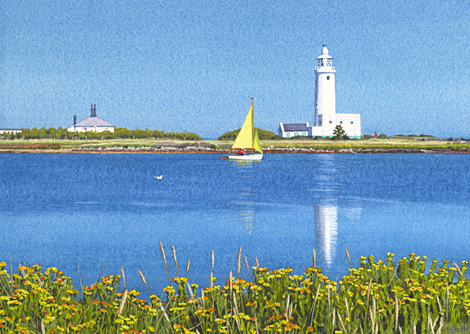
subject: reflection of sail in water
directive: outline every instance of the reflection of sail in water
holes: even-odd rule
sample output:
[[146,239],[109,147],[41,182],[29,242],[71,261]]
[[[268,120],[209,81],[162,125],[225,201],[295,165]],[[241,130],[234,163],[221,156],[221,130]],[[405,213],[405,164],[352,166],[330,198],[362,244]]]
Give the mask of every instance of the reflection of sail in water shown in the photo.
[[317,243],[319,250],[324,262],[328,266],[332,263],[336,253],[337,231],[337,207],[329,205],[314,205],[314,219]]
[[231,161],[232,164],[238,168],[240,168],[240,179],[239,186],[240,187],[236,188],[238,200],[234,203],[236,206],[236,211],[239,216],[238,219],[240,219],[244,225],[250,236],[253,229],[254,211],[254,194],[252,190],[256,188],[254,184],[253,165],[258,162],[236,161]]

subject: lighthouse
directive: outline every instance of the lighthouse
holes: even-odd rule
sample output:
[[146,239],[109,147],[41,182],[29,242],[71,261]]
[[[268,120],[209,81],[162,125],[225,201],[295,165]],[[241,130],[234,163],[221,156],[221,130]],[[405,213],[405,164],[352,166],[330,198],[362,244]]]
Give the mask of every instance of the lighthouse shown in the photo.
[[323,44],[322,53],[318,58],[317,56],[318,63],[315,69],[315,103],[314,122],[314,126],[319,126],[328,132],[332,127],[331,134],[335,126],[334,122],[336,115],[335,83],[335,69],[333,66],[333,57],[329,55],[328,47]]
[[329,53],[327,46],[323,44],[321,55],[317,57],[317,65],[314,70],[315,74],[315,84],[314,119],[313,126],[309,128],[309,136],[318,137],[332,137],[335,127],[340,125],[350,138],[361,138],[361,118],[360,114],[340,114],[336,113],[336,94],[335,79],[336,71],[333,65],[333,58]]

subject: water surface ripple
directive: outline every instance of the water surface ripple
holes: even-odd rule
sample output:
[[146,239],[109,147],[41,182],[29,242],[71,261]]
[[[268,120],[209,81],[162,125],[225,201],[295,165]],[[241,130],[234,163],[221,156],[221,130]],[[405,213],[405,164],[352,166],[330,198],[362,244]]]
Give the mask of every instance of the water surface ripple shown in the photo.
[[[85,284],[96,282],[103,263],[103,274],[117,274],[123,265],[128,287],[141,291],[144,298],[148,294],[136,271],[140,269],[146,277],[152,291],[159,294],[167,282],[165,268],[158,244],[161,239],[166,251],[172,277],[177,276],[171,253],[171,245],[175,246],[180,269],[184,273],[187,259],[192,260],[188,278],[201,286],[209,283],[211,250],[215,252],[214,274],[225,281],[230,269],[236,274],[238,249],[241,245],[251,267],[257,256],[261,266],[276,269],[289,266],[297,273],[312,265],[312,248],[317,249],[317,264],[332,279],[348,274],[348,264],[344,249],[348,248],[355,266],[359,257],[371,254],[384,260],[387,252],[395,252],[398,258],[412,252],[441,260],[470,260],[469,242],[470,155],[370,154],[339,155],[331,154],[305,154],[265,155],[262,162],[243,164],[221,160],[219,155],[187,154],[176,155],[84,154],[0,154],[0,224],[2,239],[0,246],[0,261],[8,262],[11,255],[14,264],[56,266],[74,279],[78,276],[78,264]],[[241,277],[249,278],[243,263]],[[164,175],[162,180],[153,179],[157,175]]]

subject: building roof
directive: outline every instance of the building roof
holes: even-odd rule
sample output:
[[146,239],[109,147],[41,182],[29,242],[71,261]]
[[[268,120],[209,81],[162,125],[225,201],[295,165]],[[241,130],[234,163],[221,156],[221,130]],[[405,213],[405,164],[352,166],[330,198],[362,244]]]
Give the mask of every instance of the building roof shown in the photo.
[[74,125],[76,127],[113,127],[115,126],[106,121],[98,117],[89,117],[84,120]]
[[308,131],[308,128],[307,123],[303,123],[299,124],[283,124],[284,130],[285,132],[298,131]]
[[329,55],[329,51],[327,47],[325,46],[327,45],[323,45],[322,52],[321,56],[317,57],[317,59],[320,59],[327,58],[331,59],[334,58]]

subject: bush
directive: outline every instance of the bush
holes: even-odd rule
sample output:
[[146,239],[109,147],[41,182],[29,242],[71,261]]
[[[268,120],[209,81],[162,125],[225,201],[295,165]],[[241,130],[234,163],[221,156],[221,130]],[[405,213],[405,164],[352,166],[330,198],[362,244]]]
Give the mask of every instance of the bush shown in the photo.
[[378,139],[387,139],[388,138],[387,135],[383,134],[380,134],[378,137]]
[[[270,140],[283,139],[282,137],[270,131],[259,128],[254,128],[257,130],[258,134],[260,140]],[[226,132],[222,135],[218,137],[218,140],[235,140],[239,133],[241,129],[241,128],[235,130]]]
[[362,135],[361,139],[365,139],[366,140],[374,138],[373,137],[373,136],[365,134],[366,135]]
[[334,130],[333,133],[333,139],[338,140],[348,140],[349,138],[349,137],[341,125],[337,125]]

